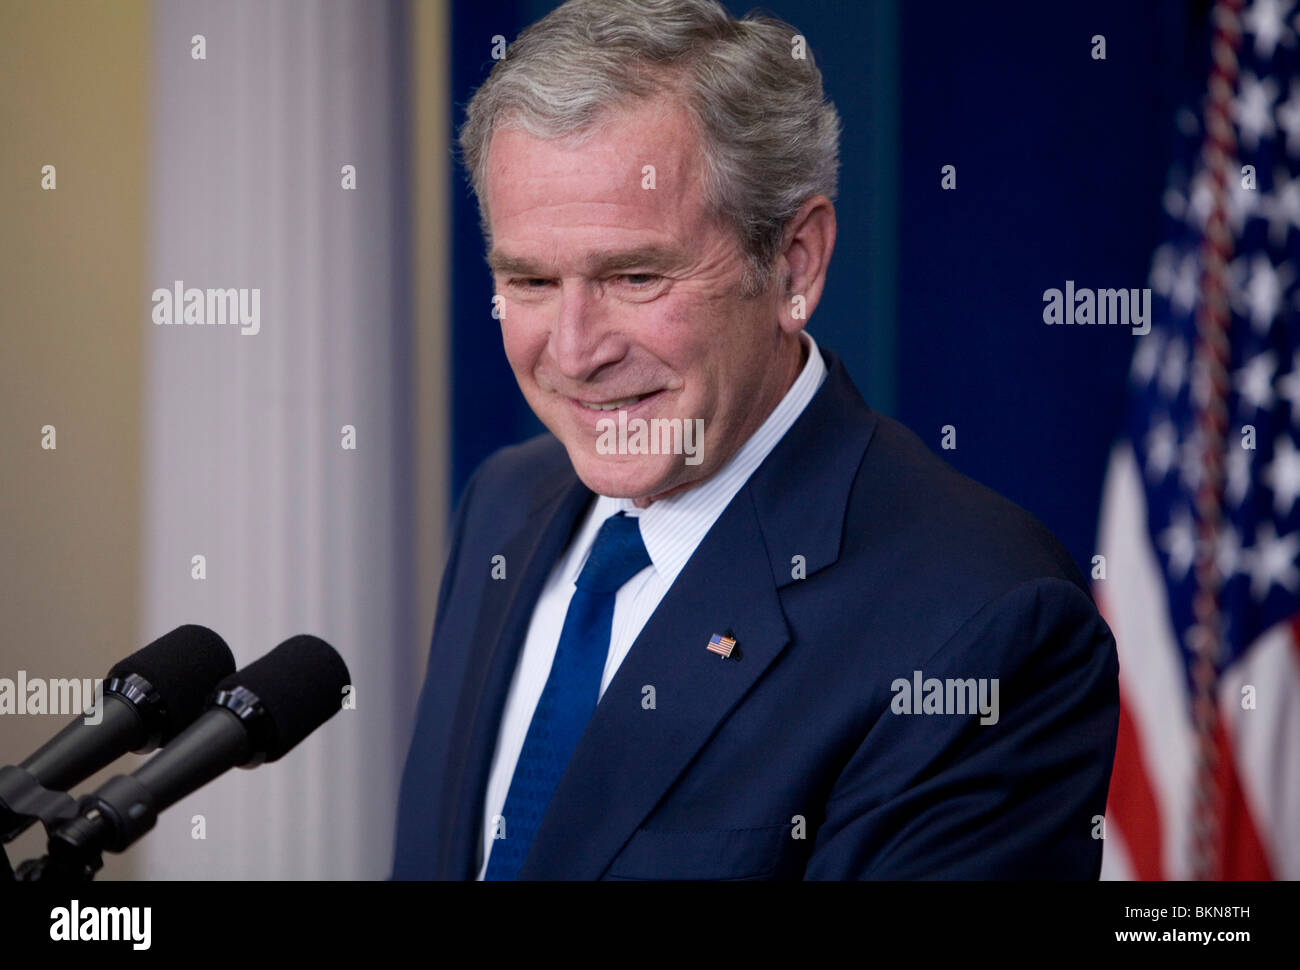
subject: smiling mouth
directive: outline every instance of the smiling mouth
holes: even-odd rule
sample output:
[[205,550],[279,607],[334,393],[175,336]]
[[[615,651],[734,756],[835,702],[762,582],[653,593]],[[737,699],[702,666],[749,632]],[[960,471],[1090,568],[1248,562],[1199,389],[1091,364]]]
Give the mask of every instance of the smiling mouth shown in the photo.
[[589,402],[574,399],[576,403],[587,409],[594,411],[612,411],[631,407],[658,392],[650,392],[650,393],[628,397],[607,402]]

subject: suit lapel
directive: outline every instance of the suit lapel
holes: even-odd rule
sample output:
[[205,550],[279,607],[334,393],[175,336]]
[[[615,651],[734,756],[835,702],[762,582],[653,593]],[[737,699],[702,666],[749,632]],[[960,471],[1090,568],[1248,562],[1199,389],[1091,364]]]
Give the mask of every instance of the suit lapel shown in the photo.
[[460,694],[452,737],[468,739],[448,766],[448,777],[456,779],[444,789],[448,802],[443,818],[448,818],[439,867],[440,879],[474,879],[477,873],[476,849],[482,826],[485,791],[506,697],[535,605],[551,569],[564,550],[591,494],[569,469],[561,486],[531,508],[527,521],[541,526],[522,530],[500,550],[507,565],[507,577],[513,572],[520,577],[518,583],[501,582],[499,591],[491,586],[483,599],[472,641],[475,647]]

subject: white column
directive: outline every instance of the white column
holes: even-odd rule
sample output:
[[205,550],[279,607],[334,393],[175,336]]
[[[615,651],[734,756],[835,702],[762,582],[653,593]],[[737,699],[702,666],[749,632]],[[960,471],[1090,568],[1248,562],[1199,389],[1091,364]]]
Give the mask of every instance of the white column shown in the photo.
[[[150,276],[144,288],[260,288],[260,332],[248,336],[232,325],[155,325],[146,305],[140,323],[146,329],[144,633],[149,638],[187,621],[209,625],[227,639],[241,667],[294,633],[314,633],[337,647],[349,666],[358,699],[276,764],[228,773],[166,812],[140,849],[144,878],[379,878],[389,873],[396,794],[428,631],[417,628],[416,560],[411,312],[405,147],[403,6],[384,2],[159,0],[155,8]],[[341,187],[344,165],[356,166],[356,191]],[[356,450],[341,447],[343,425],[356,427]],[[206,558],[206,579],[191,577],[196,554]],[[196,814],[205,817],[206,839],[192,838]],[[206,59],[193,59],[195,34],[204,37]]]

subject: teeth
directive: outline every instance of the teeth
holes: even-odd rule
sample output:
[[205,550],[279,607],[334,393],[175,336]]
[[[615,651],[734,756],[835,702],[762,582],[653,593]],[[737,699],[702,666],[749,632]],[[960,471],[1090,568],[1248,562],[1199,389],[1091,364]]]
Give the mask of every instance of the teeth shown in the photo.
[[601,411],[609,411],[627,407],[638,402],[643,399],[644,395],[642,395],[602,404],[596,404],[585,402],[580,402],[585,407],[592,410]]

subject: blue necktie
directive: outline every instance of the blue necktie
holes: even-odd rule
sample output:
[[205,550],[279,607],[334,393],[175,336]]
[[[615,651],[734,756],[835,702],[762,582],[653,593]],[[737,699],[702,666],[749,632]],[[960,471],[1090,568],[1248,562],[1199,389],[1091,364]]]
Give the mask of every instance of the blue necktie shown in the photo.
[[597,705],[601,679],[608,654],[616,594],[626,581],[651,563],[640,533],[638,520],[619,512],[603,522],[575,586],[548,678],[529,727],[515,770],[503,811],[505,837],[493,839],[485,880],[515,880],[547,807],[580,738]]

